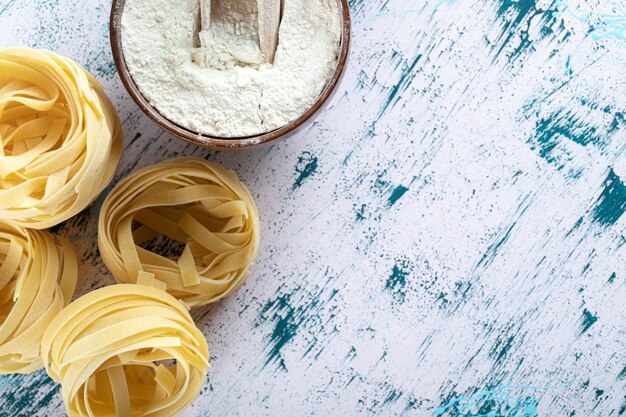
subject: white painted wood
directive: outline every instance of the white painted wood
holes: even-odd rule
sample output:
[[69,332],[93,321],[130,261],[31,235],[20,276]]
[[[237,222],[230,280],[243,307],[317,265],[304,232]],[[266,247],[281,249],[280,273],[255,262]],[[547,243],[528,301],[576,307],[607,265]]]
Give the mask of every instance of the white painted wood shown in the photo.
[[[143,115],[124,90],[112,64],[107,23],[111,0],[0,1],[0,46],[19,44],[56,50],[81,62],[105,85],[124,123],[125,147],[116,182],[134,169],[179,155],[199,155],[236,170],[258,202],[262,227],[261,251],[248,282],[236,295],[195,315],[210,345],[212,363],[205,389],[184,417],[281,416],[394,416],[619,417],[625,408],[626,358],[626,215],[624,211],[626,174],[626,41],[626,3],[619,1],[563,0],[427,0],[351,1],[354,30],[351,58],[344,80],[331,103],[308,130],[269,147],[242,153],[213,153],[187,145],[166,135]],[[41,372],[30,377],[0,377],[0,414],[14,417],[64,417],[60,392]],[[101,198],[81,215],[57,230],[74,241],[81,262],[79,293],[114,282],[97,254],[96,231]]]

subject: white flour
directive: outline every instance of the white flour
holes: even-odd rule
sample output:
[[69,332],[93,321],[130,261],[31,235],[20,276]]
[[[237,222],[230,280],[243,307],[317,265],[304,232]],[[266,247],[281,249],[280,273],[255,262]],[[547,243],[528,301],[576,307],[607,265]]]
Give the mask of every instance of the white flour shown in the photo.
[[309,109],[319,96],[336,68],[341,32],[337,0],[286,0],[274,65],[262,64],[262,55],[258,45],[257,0],[213,0],[211,33],[202,33],[202,48],[194,48],[194,38],[199,0],[127,0],[122,20],[122,42],[126,61],[134,80],[144,95],[159,112],[177,124],[197,132],[224,137],[242,137],[267,132],[281,127],[296,119]]

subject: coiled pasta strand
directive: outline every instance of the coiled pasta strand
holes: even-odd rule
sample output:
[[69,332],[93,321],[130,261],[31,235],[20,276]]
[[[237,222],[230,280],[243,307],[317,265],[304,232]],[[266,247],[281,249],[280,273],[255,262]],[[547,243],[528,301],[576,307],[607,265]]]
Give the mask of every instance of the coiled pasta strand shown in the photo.
[[184,305],[163,291],[149,286],[126,284],[105,287],[85,295],[69,305],[53,320],[43,337],[41,352],[48,374],[62,386],[62,396],[70,417],[95,417],[106,416],[129,417],[171,417],[179,414],[195,399],[204,384],[209,362],[209,354],[206,340],[193,321]]
[[[120,182],[108,196],[101,209],[98,239],[101,256],[119,283],[155,283],[175,297],[194,307],[214,302],[230,294],[240,287],[247,277],[258,250],[259,240],[259,223],[256,205],[247,188],[240,182],[235,173],[200,158],[187,157],[164,162],[139,170]],[[141,246],[158,237],[165,237],[184,246],[179,255],[170,257],[146,249]]]
[[44,331],[53,319],[71,299],[76,285],[78,268],[76,255],[72,244],[66,238],[55,238],[49,232],[26,229],[9,221],[0,221],[0,374],[19,373],[29,373],[43,366],[39,356],[40,344]]
[[119,119],[101,84],[80,66],[71,60],[49,51],[23,48],[0,49],[0,140],[2,144],[0,151],[0,219],[12,220],[26,227],[42,229],[54,226],[77,214],[90,204],[108,184],[114,175],[122,150],[122,133]]

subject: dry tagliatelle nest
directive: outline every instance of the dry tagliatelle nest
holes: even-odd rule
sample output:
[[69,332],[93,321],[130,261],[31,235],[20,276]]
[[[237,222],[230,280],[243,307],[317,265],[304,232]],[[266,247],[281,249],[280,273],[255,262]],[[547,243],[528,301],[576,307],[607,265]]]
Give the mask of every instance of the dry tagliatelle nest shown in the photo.
[[[199,158],[188,157],[164,162],[139,170],[120,182],[108,196],[101,209],[98,239],[101,256],[119,283],[141,283],[159,287],[193,307],[212,303],[232,293],[243,284],[248,275],[259,246],[259,220],[256,206],[250,193],[233,172]],[[179,245],[175,253],[154,249],[162,245],[163,238]]]
[[112,179],[120,157],[122,145],[122,133],[119,119],[101,84],[79,65],[71,60],[48,51],[19,48],[0,49],[0,139],[2,143],[0,150],[0,219],[13,220],[26,227],[42,229],[54,226],[78,214],[96,198]]
[[191,318],[183,304],[161,290],[147,286],[126,284],[106,287],[83,296],[64,309],[49,326],[43,337],[41,352],[48,374],[62,385],[62,395],[70,417],[97,417],[101,416],[140,417],[177,416],[196,398],[204,384],[209,362],[209,353],[206,340]]
[[40,344],[44,331],[54,318],[71,299],[76,285],[78,268],[76,255],[72,245],[66,238],[55,238],[49,232],[26,229],[14,223],[0,220],[0,374],[21,373],[29,373],[43,366],[40,357]]

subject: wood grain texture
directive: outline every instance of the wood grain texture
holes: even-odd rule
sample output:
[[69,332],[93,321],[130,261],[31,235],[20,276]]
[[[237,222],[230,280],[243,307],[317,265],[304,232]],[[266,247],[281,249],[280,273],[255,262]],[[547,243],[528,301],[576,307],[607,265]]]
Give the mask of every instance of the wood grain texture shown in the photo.
[[[626,416],[626,136],[624,132],[626,105],[626,3],[614,0],[352,0],[354,47],[347,76],[331,106],[300,137],[247,153],[208,153],[168,137],[138,111],[119,82],[109,50],[107,21],[110,5],[108,0],[3,0],[0,4],[0,47],[16,44],[53,49],[86,65],[106,86],[123,120],[126,147],[116,180],[137,168],[176,155],[198,155],[236,170],[259,203],[263,235],[259,259],[248,282],[237,295],[196,315],[213,354],[206,389],[184,416],[602,416]],[[0,378],[0,414],[8,416],[64,416],[58,388],[41,372],[31,376]],[[96,223],[101,200],[56,231],[73,239],[82,261],[79,293],[113,282],[99,258],[96,245]]]

